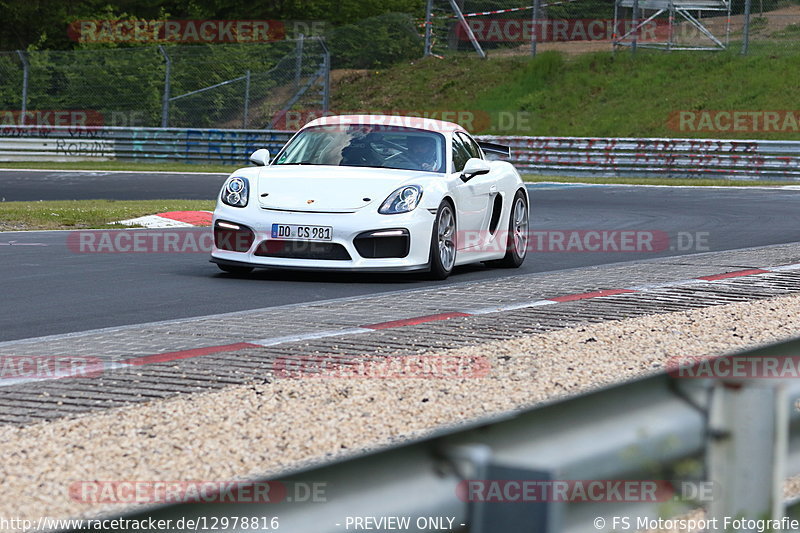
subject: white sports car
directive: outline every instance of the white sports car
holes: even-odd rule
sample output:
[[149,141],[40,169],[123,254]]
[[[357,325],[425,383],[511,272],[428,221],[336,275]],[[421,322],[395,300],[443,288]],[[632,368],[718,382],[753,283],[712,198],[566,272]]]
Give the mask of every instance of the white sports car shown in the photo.
[[258,267],[298,269],[378,271],[427,271],[435,279],[445,279],[457,265],[479,262],[505,267],[519,267],[525,258],[528,239],[529,203],[528,193],[516,169],[509,162],[486,160],[483,151],[509,154],[509,147],[475,141],[461,126],[452,123],[413,117],[353,115],[326,117],[312,121],[295,134],[271,162],[268,151],[260,148],[249,159],[260,166],[237,170],[224,182],[213,217],[214,245],[211,260],[224,271],[243,275]]

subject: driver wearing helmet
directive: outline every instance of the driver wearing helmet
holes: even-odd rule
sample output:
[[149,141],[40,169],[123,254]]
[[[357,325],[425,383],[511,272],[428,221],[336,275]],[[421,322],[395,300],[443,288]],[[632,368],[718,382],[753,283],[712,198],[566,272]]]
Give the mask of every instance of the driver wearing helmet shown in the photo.
[[433,171],[438,168],[438,164],[434,139],[416,136],[408,137],[408,154],[413,161],[418,164],[421,170]]

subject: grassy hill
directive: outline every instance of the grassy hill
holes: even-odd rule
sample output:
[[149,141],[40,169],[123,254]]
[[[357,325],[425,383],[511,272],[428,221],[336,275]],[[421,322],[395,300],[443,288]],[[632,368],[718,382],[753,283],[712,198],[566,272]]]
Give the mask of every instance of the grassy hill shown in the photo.
[[[783,50],[779,53],[763,52],[744,57],[732,52],[703,52],[641,53],[634,57],[627,52],[614,55],[607,51],[571,56],[546,51],[533,58],[520,56],[494,57],[484,61],[469,55],[429,58],[383,70],[350,74],[341,78],[334,88],[332,106],[335,111],[359,110],[373,112],[421,110],[467,110],[485,118],[477,121],[481,133],[563,136],[611,136],[800,139],[800,123],[795,127],[781,114],[779,131],[752,131],[749,126],[736,131],[724,120],[711,131],[691,131],[691,127],[702,126],[700,111],[792,111],[799,123],[800,51]],[[677,118],[680,111],[697,113],[681,128]],[[501,114],[522,119],[501,123]],[[486,124],[487,113],[493,123]]]

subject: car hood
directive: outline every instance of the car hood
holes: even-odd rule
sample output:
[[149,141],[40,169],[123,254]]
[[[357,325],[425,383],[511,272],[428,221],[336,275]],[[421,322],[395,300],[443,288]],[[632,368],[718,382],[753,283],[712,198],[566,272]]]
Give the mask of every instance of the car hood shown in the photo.
[[289,211],[318,212],[352,212],[374,203],[380,204],[396,189],[406,183],[415,183],[419,184],[430,179],[432,174],[427,172],[359,167],[297,165],[277,165],[263,168],[259,174],[256,191],[259,204],[262,208]]

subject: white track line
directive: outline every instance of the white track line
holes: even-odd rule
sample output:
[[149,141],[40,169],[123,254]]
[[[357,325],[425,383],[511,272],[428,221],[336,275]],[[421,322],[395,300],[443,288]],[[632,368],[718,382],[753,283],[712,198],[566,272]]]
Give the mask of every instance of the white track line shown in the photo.
[[150,229],[173,228],[181,228],[196,227],[192,224],[179,221],[156,215],[148,215],[116,222],[117,224],[128,225],[139,225]]
[[371,332],[376,330],[365,328],[352,328],[344,330],[329,330],[289,336],[268,338],[257,340],[245,341],[250,344],[256,344],[262,346],[270,346],[290,342],[311,340],[346,335],[350,335]]

